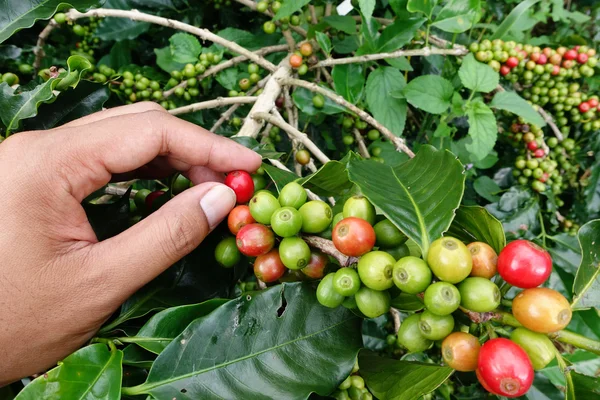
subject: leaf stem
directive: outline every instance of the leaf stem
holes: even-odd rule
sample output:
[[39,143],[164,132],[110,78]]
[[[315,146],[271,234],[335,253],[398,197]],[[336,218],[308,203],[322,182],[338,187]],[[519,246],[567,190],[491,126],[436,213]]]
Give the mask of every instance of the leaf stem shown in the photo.
[[431,22],[429,20],[427,26],[426,31],[425,46],[428,47],[429,43],[430,30],[431,26]]

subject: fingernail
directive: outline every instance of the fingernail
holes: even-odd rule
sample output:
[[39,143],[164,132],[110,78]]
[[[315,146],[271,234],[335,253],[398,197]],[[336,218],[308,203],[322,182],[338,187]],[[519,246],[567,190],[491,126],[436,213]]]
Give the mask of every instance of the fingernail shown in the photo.
[[232,189],[222,184],[218,184],[209,190],[200,201],[200,205],[203,210],[209,224],[211,230],[215,228],[228,214],[235,205],[236,201],[236,196]]

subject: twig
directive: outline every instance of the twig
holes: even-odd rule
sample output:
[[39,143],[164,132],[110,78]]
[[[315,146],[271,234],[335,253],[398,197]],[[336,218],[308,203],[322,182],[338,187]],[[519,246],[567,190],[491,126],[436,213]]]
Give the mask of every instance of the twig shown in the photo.
[[331,15],[332,13],[333,3],[329,1],[327,3],[326,1],[325,13],[325,17],[327,17]]
[[296,45],[295,41],[290,31],[291,30],[282,30],[282,33],[286,41],[290,52],[294,52]]
[[313,4],[309,4],[309,10],[311,18],[312,24],[315,24],[315,26],[318,22],[316,15],[315,8]]
[[423,56],[425,57],[433,55],[447,55],[462,56],[468,53],[467,48],[444,49],[424,47],[420,49],[404,50],[398,50],[393,52],[387,53],[370,54],[352,57],[333,59],[335,58],[329,58],[321,61],[311,67],[311,69],[327,66],[339,65],[341,64],[364,63],[378,60],[402,57],[405,56]]
[[336,103],[348,109],[357,115],[363,120],[379,131],[390,140],[398,151],[402,151],[410,157],[414,157],[414,154],[411,149],[406,146],[404,139],[396,136],[388,129],[367,113],[351,103],[347,101],[342,97],[330,91],[312,83],[287,77],[280,80],[282,84],[298,86],[320,94],[331,99]]
[[47,39],[52,31],[60,25],[53,19],[51,19],[46,26],[39,35],[38,38],[37,43],[35,47],[33,53],[34,51],[35,59],[33,65],[34,72],[37,73],[41,65],[41,61],[45,55],[45,52],[43,48]]
[[363,157],[367,159],[371,157],[370,156],[368,149],[365,144],[364,139],[360,132],[357,128],[353,128],[353,132],[358,145],[359,152]]
[[[283,163],[278,160],[273,159],[269,159],[269,160],[273,166],[287,172],[293,173],[290,169],[286,167]],[[307,195],[310,200],[321,200],[321,198],[308,189],[305,188]]]
[[[211,129],[211,132],[215,132],[223,123],[229,119],[242,104],[234,104],[224,113],[221,116],[217,122],[213,126]],[[258,82],[256,86],[248,91],[246,95],[250,96],[257,92],[260,88],[264,87],[265,82],[270,78],[270,75]]]
[[[258,12],[257,7],[257,3],[252,0],[234,0],[237,2],[241,4],[246,6],[254,11]],[[308,36],[307,35],[307,31],[302,28],[295,26],[294,26],[290,24],[289,28],[304,37]],[[263,14],[268,16],[273,19],[274,15],[270,10],[266,10]]]
[[227,105],[240,104],[247,104],[254,103],[258,97],[248,96],[243,97],[235,97],[227,98],[219,97],[213,100],[195,103],[185,106],[174,109],[168,112],[173,115],[178,115],[195,112],[201,110],[213,108],[222,107]]
[[197,36],[204,40],[207,40],[225,47],[231,51],[245,56],[257,64],[270,71],[274,71],[276,67],[274,64],[233,42],[219,36],[206,29],[196,27],[179,21],[156,16],[140,12],[137,10],[132,10],[104,9],[100,8],[81,13],[74,9],[72,9],[66,13],[68,19],[74,21],[81,18],[94,17],[108,17],[127,18],[131,20],[151,23],[168,27],[174,29],[184,31]]
[[551,115],[548,114],[543,108],[539,107],[538,108],[538,112],[543,118],[546,122],[551,128],[552,130],[559,142],[563,141],[564,138],[562,133],[555,123]]
[[307,235],[303,235],[302,238],[308,245],[312,247],[320,250],[324,253],[329,255],[335,258],[342,267],[346,267],[356,262],[358,260],[354,257],[349,257],[343,254],[336,249],[332,241],[316,236]]
[[282,90],[282,85],[280,84],[280,80],[291,76],[291,68],[289,62],[289,57],[285,57],[280,63],[278,68],[266,84],[263,93],[258,98],[247,117],[239,132],[236,136],[247,136],[256,138],[264,122],[253,117],[257,113],[269,113],[275,106],[275,102]]
[[265,112],[256,112],[252,114],[252,118],[265,121],[277,126],[288,133],[292,138],[297,140],[303,144],[320,162],[326,163],[331,160],[309,139],[307,135],[301,132],[289,124],[285,122],[281,116],[277,114],[275,115]]
[[390,312],[391,315],[394,323],[394,332],[397,334],[401,325],[400,311],[395,308],[391,307],[389,312]]
[[[213,66],[197,77],[198,81],[201,81],[206,78],[210,76],[215,75],[220,72],[224,70],[247,60],[249,59],[246,56],[242,55],[230,59],[217,65]],[[258,56],[262,56],[276,52],[280,52],[285,51],[288,49],[286,45],[275,45],[263,48],[254,52]],[[167,98],[172,95],[176,88],[180,87],[187,88],[187,80],[185,80],[179,84],[168,90],[163,92],[163,97]]]

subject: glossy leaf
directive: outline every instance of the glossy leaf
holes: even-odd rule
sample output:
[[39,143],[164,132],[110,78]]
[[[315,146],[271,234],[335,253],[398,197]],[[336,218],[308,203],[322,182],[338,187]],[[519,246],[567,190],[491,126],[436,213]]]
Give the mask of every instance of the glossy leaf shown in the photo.
[[332,16],[323,17],[323,22],[332,27],[347,34],[352,35],[356,33],[356,22],[351,16],[331,15]]
[[264,144],[260,144],[256,139],[249,137],[245,136],[243,137],[239,136],[235,136],[230,138],[240,144],[252,150],[262,156],[263,159],[277,159],[286,153],[278,152],[271,147]]
[[582,257],[581,264],[578,270],[573,287],[573,291],[574,295],[572,305],[572,309],[600,308],[600,220],[594,220],[587,223],[581,227],[578,233],[578,237],[582,252]]
[[278,191],[279,191],[288,183],[295,181],[300,178],[292,172],[284,171],[276,167],[263,163],[263,167],[265,171],[274,182]]
[[538,201],[532,195],[530,191],[520,187],[512,187],[503,194],[498,202],[487,206],[486,209],[503,223],[505,233],[508,240],[514,240],[518,238],[522,238],[531,239],[536,236],[539,229],[539,224],[538,215],[540,208]]
[[480,4],[480,0],[450,0],[440,11],[436,17],[435,22],[431,25],[446,32],[455,33],[461,33],[466,31],[472,27],[481,17]]
[[465,87],[473,91],[488,93],[496,88],[499,82],[499,74],[486,64],[478,62],[471,52],[468,55],[464,57],[458,73],[461,81]]
[[495,202],[499,200],[499,196],[497,194],[501,192],[501,188],[499,186],[494,180],[489,177],[484,175],[485,176],[481,176],[475,180],[473,186],[478,195],[491,202]]
[[423,24],[427,20],[424,18],[413,18],[408,20],[399,20],[385,29],[377,41],[378,52],[392,52],[401,48],[410,42],[414,37],[417,31]]
[[313,290],[309,285],[299,283],[279,285],[262,292],[247,295],[229,302],[207,316],[195,321],[159,355],[150,372],[147,382],[137,387],[123,389],[125,394],[138,394],[147,393],[157,398],[205,399],[212,398],[239,398],[268,399],[272,398],[305,399],[312,391],[324,396],[331,393],[351,371],[358,350],[361,345],[360,320],[345,308],[330,309],[319,305]]
[[314,94],[307,89],[299,88],[293,93],[292,97],[296,106],[303,112],[311,116],[314,116],[322,113],[332,115],[347,111],[346,108],[339,105],[327,97],[324,97],[325,103],[323,108],[316,108],[313,103]]
[[446,112],[451,106],[451,99],[454,92],[454,87],[448,80],[436,75],[422,75],[412,80],[406,85],[402,91],[409,103],[415,107],[423,110],[429,113],[436,114],[440,114]]
[[133,338],[128,338],[128,343],[135,343],[141,347],[153,353],[158,354],[164,350],[170,342],[182,332],[192,321],[208,314],[226,302],[228,300],[217,299],[213,299],[202,303],[169,308],[154,315],[140,330]]
[[93,344],[77,351],[69,356],[57,367],[40,376],[33,381],[17,396],[16,400],[58,399],[81,400],[111,400],[119,398],[121,389],[122,367],[121,363],[123,356],[123,352],[115,349],[111,351],[105,344]]
[[351,160],[348,169],[350,180],[356,184],[364,195],[389,219],[403,232],[419,246],[423,254],[427,254],[430,243],[440,237],[449,227],[462,198],[465,178],[462,165],[451,152],[439,151],[429,145],[423,145],[414,158],[393,168],[370,160]]
[[359,358],[360,372],[368,388],[378,400],[417,400],[436,389],[451,376],[454,370],[448,367],[443,367],[433,364],[405,361],[379,357],[372,352],[361,351]]
[[347,100],[352,103],[355,104],[362,99],[364,92],[365,78],[362,64],[346,64],[344,65],[336,65],[332,71],[332,77],[334,81],[336,92],[341,95]]
[[366,21],[368,23],[372,16],[375,8],[376,0],[358,0],[360,11],[362,15]]
[[405,99],[396,99],[391,96],[392,93],[403,89],[406,84],[404,77],[399,71],[391,67],[380,67],[371,73],[367,79],[366,94],[367,103],[371,112],[376,120],[381,123],[393,132],[396,136],[401,136],[405,126],[407,111],[407,103]]
[[379,351],[384,350],[387,346],[386,339],[388,332],[385,326],[388,321],[388,315],[386,314],[376,318],[363,320],[362,329],[362,333],[363,347],[373,351]]
[[573,382],[575,398],[578,399],[591,399],[600,397],[600,382],[597,377],[588,376],[574,372],[571,373]]
[[153,49],[156,56],[156,64],[167,73],[170,73],[175,70],[180,71],[185,65],[184,63],[176,62],[173,58],[170,47],[169,46],[159,49]]
[[184,33],[175,33],[169,40],[170,44],[170,48],[174,61],[180,63],[194,63],[198,61],[198,57],[202,51],[202,47],[196,37],[190,34]]
[[347,166],[348,160],[352,158],[356,159],[357,158],[352,152],[350,155],[339,161],[331,161],[325,164],[314,173],[299,180],[299,183],[319,195],[328,196],[334,196],[343,195],[352,188],[352,184],[348,178]]
[[57,10],[61,6],[67,6],[71,8],[75,8],[79,11],[84,11],[92,7],[98,6],[102,2],[97,0],[77,0],[73,1],[55,0],[5,0],[2,5],[2,12],[0,12],[0,44],[6,40],[16,32],[24,28],[28,28],[34,25],[37,20],[42,20],[49,19]]
[[432,13],[439,0],[408,0],[407,6],[407,10],[412,13],[419,12],[424,14],[427,18],[431,20]]
[[542,127],[546,126],[546,123],[539,113],[535,111],[531,105],[524,99],[514,92],[503,91],[495,94],[490,104],[490,107],[508,111],[521,117],[527,122]]
[[492,35],[491,39],[501,39],[508,33],[521,17],[525,13],[533,6],[541,0],[525,0],[512,9],[510,13],[503,21],[498,27]]
[[[153,363],[156,358],[156,354],[150,352],[134,344],[126,346],[123,350],[123,364],[136,367],[150,369]],[[141,382],[137,382],[142,384],[145,379]]]
[[412,312],[420,311],[424,308],[424,304],[422,300],[417,296],[406,293],[402,293],[396,297],[391,300],[391,306],[401,311]]
[[275,15],[274,20],[278,20],[285,17],[290,16],[310,2],[310,0],[285,0],[280,3],[282,3],[280,8]]
[[328,35],[322,32],[315,32],[315,37],[320,47],[328,56],[330,55],[332,50],[332,46],[331,41]]
[[584,202],[587,212],[591,214],[600,213],[600,157],[597,157],[594,163],[590,168],[591,172],[591,176],[589,178],[589,184],[584,188],[585,202]]
[[488,212],[485,208],[477,206],[461,206],[456,211],[456,215],[448,232],[448,235],[456,237],[466,243],[477,241],[483,242],[489,245],[498,253],[506,246],[506,240],[502,223]]
[[471,154],[473,160],[478,161],[486,157],[493,149],[497,139],[497,134],[498,130],[495,117],[491,109],[481,101],[473,101],[467,109],[467,113],[469,125],[469,133],[470,143],[466,143],[466,148]]
[[[143,33],[147,32],[150,27],[150,23],[145,22],[135,21],[128,19],[112,17],[107,17],[100,20],[98,27],[95,31],[93,35],[104,41],[121,41],[130,39],[133,40]],[[132,7],[130,0],[111,0],[103,7],[113,9],[130,10]]]
[[24,120],[24,125],[26,130],[43,130],[53,128],[101,110],[106,101],[109,99],[110,92],[107,86],[87,81],[83,81],[73,90],[69,90],[61,94],[59,102],[54,102],[45,106],[39,110],[37,118]]

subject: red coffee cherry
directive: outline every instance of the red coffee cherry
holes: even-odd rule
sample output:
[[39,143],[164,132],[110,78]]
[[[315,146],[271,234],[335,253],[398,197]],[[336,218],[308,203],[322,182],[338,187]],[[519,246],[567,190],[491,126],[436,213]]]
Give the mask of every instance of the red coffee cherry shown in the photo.
[[241,171],[236,171],[230,172],[227,176],[224,183],[234,191],[236,195],[237,203],[240,204],[248,202],[252,197],[254,193],[254,184],[253,180],[251,176],[248,172],[239,170]]

